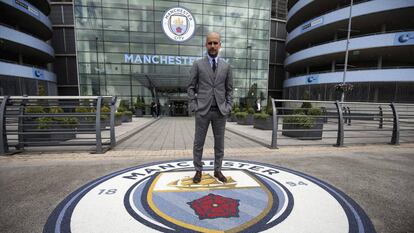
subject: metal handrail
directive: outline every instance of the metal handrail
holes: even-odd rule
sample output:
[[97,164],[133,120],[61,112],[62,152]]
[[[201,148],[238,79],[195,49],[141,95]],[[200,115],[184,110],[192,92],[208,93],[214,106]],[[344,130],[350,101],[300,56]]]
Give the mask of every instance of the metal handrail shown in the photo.
[[[404,142],[412,140],[409,133],[414,131],[414,116],[411,111],[414,111],[414,104],[408,103],[391,103],[357,102],[326,101],[308,100],[298,100],[272,99],[273,115],[273,123],[271,144],[271,148],[278,148],[278,139],[286,140],[295,137],[293,133],[299,132],[304,134],[298,139],[336,139],[335,146],[342,147],[345,143],[344,139],[355,138],[388,139],[390,144],[399,145],[401,137],[405,137]],[[309,107],[302,106],[298,108],[299,104],[310,103],[321,109],[322,114],[312,115],[307,114]],[[319,132],[321,136],[308,136],[313,132]],[[283,124],[283,128],[279,128],[279,119],[282,119]],[[327,128],[323,129],[323,124],[328,124]],[[358,140],[353,143],[363,142],[365,140]],[[329,135],[322,136],[324,131]],[[333,132],[336,132],[336,137],[333,137]],[[282,137],[278,134],[280,133],[287,137]],[[301,125],[307,127],[300,128]],[[405,131],[405,135],[400,133]],[[300,113],[294,110],[300,110]],[[319,122],[323,119],[323,123]]]
[[[87,145],[95,145],[95,153],[103,153],[105,149],[110,149],[116,145],[115,131],[115,113],[117,96],[0,96],[0,154],[4,154],[9,153],[9,147],[15,146],[17,150],[22,150],[27,146],[64,146]],[[109,106],[110,112],[100,112],[103,105]],[[41,112],[27,112],[28,108],[41,109]],[[88,112],[77,112],[78,107],[86,108]],[[62,109],[56,113],[46,111],[55,108]],[[109,131],[109,137],[102,135],[102,131]],[[75,135],[76,141],[66,137]],[[109,143],[101,141],[104,139],[110,139]],[[101,127],[105,120],[107,126]],[[77,134],[86,136],[76,138]],[[45,135],[53,135],[49,138],[45,138]],[[87,134],[93,134],[93,137],[88,137]],[[60,135],[64,138],[55,137]],[[108,147],[103,148],[104,145]]]

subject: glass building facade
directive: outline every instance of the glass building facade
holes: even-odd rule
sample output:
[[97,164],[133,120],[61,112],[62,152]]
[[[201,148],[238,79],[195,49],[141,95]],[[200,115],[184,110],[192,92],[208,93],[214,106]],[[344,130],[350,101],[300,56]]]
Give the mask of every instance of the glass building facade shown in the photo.
[[[172,1],[148,0],[75,0],[74,4],[76,36],[76,51],[78,67],[79,87],[80,95],[115,95],[132,103],[136,101],[137,97],[144,99],[146,104],[159,100],[162,105],[169,104],[177,104],[186,105],[187,98],[186,89],[189,82],[189,71],[194,60],[205,56],[205,35],[213,30],[221,34],[222,48],[219,56],[228,61],[233,67],[234,102],[241,105],[260,99],[266,103],[268,85],[269,63],[271,0],[229,0],[225,1],[211,0],[194,0]],[[161,22],[165,13],[170,9],[175,7],[180,7],[191,13],[195,21],[195,32],[190,39],[183,42],[175,42],[164,33]]]

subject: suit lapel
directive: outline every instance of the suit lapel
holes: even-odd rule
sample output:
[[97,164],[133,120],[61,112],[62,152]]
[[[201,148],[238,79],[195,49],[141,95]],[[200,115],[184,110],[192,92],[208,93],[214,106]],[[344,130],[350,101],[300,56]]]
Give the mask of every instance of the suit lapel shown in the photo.
[[224,65],[220,58],[219,58],[217,62],[217,66],[218,66],[216,70],[215,77],[216,77],[214,81],[219,81],[217,80],[218,78],[219,76],[220,78],[219,74],[223,71],[224,67]]
[[214,77],[215,75],[212,69],[209,61],[207,55],[204,59],[204,63],[208,71],[210,80],[212,81],[213,84],[214,82]]

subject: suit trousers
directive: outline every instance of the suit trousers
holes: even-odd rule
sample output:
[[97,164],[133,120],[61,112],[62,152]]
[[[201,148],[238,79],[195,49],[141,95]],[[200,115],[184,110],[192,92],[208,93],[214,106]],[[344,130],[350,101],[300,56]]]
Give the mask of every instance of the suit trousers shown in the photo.
[[194,166],[196,171],[202,171],[203,169],[202,159],[204,143],[205,143],[206,135],[211,122],[214,139],[214,153],[215,157],[214,164],[214,171],[220,171],[222,166],[222,162],[224,155],[224,137],[226,120],[226,116],[222,115],[218,109],[216,110],[210,110],[206,115],[202,116],[196,112],[195,127],[195,135],[193,149],[193,160]]

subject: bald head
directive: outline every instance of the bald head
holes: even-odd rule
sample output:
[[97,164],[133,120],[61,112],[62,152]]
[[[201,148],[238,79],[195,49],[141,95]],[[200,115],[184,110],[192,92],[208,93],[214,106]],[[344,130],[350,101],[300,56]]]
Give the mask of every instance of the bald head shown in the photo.
[[212,38],[218,38],[219,42],[221,40],[220,35],[219,33],[215,32],[209,32],[206,37],[206,42],[207,42],[209,37]]
[[221,42],[220,35],[216,32],[209,32],[206,37],[206,41],[205,46],[207,49],[208,54],[212,57],[216,57],[218,54],[221,47]]

